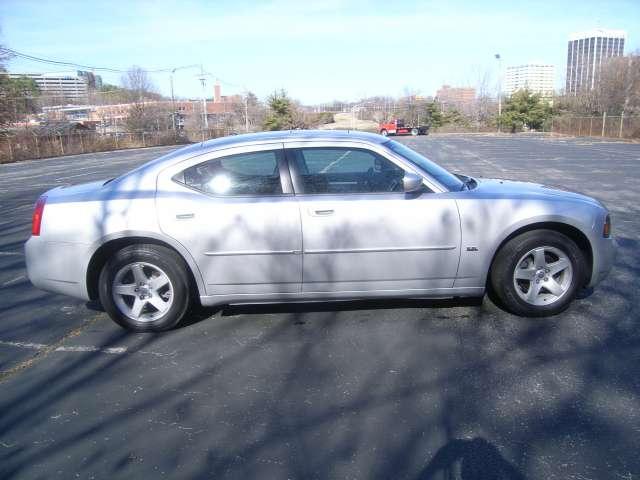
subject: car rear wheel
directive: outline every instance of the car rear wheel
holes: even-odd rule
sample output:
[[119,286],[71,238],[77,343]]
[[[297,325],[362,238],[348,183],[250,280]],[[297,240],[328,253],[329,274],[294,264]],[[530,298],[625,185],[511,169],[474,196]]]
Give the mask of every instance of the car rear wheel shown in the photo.
[[419,134],[419,130],[416,128],[412,128],[411,133],[412,136],[417,136]]
[[585,262],[584,255],[575,243],[565,235],[549,230],[535,230],[517,236],[507,242],[499,251],[491,268],[491,285],[498,298],[509,311],[518,315],[530,317],[539,317],[555,315],[566,309],[574,298],[585,277]]
[[126,247],[120,250],[106,263],[101,272],[99,280],[99,294],[102,305],[113,320],[124,328],[139,332],[168,330],[177,325],[185,315],[189,307],[190,299],[188,278],[183,260],[173,250],[157,245],[141,244]]

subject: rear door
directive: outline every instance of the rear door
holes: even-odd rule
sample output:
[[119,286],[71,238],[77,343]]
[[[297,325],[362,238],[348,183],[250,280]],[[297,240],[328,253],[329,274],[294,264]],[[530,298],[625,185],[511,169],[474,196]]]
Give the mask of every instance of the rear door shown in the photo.
[[301,286],[302,258],[302,241],[300,216],[285,163],[282,143],[229,149],[185,161],[164,171],[159,175],[156,202],[159,222],[163,232],[177,240],[187,248],[196,261],[205,280],[208,295],[253,295],[300,292]]
[[403,191],[402,180],[406,167],[363,144],[351,143],[322,145],[302,142],[297,144],[286,144],[287,155],[300,208],[303,233],[303,292],[330,292],[408,290],[427,290],[452,287],[456,274],[460,252],[460,223],[455,201],[432,191],[425,185],[423,192],[407,194]]

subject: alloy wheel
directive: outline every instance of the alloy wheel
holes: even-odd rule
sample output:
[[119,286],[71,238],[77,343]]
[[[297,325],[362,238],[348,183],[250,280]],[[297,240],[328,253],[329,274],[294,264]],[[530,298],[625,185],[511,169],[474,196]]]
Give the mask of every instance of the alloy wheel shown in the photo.
[[173,302],[173,286],[168,275],[161,268],[146,262],[134,262],[126,265],[119,269],[114,278],[112,285],[112,297],[119,310],[130,319],[140,322],[151,322],[163,316],[170,308]]
[[559,300],[570,290],[573,279],[573,266],[567,254],[558,248],[549,246],[543,246],[532,249],[520,258],[513,273],[513,281],[516,292],[520,298],[529,304],[537,306],[551,305]]

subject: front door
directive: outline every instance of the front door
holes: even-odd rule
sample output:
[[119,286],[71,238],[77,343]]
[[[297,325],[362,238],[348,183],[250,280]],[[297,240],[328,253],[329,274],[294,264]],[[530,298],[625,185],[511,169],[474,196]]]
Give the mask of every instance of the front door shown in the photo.
[[286,149],[300,206],[303,234],[303,292],[417,291],[452,287],[456,275],[460,251],[460,228],[458,211],[454,201],[443,194],[433,193],[426,186],[423,192],[404,194],[402,181],[405,171],[402,167],[380,153],[353,145],[340,147],[304,147]]
[[188,160],[160,174],[158,183],[157,208],[161,229],[186,247],[197,262],[205,282],[208,295],[255,295],[299,292],[301,288],[302,256],[301,222],[297,204],[291,189],[281,144],[256,146],[215,152],[215,157]]

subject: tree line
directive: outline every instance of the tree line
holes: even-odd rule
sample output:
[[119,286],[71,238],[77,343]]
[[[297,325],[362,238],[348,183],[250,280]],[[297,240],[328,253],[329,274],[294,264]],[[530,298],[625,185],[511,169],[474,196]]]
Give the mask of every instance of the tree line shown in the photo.
[[[545,129],[553,116],[571,115],[596,116],[604,114],[630,116],[640,114],[640,57],[637,52],[627,56],[610,58],[603,63],[595,88],[582,91],[575,95],[561,93],[551,99],[527,90],[521,90],[503,98],[502,112],[498,114],[495,100],[481,88],[473,104],[465,107],[444,104],[437,99],[424,99],[409,90],[399,99],[388,97],[374,97],[341,104],[334,103],[333,107],[352,112],[360,118],[379,122],[399,117],[412,124],[427,124],[433,128],[454,127],[464,129],[500,129],[513,132]],[[89,92],[89,103],[99,105],[128,104],[128,114],[123,127],[132,132],[165,131],[176,129],[176,107],[159,92],[145,70],[133,65],[122,77],[119,85],[105,83],[97,90]],[[215,116],[215,126],[230,132],[313,128],[333,121],[332,113],[324,112],[314,113],[287,95],[286,90],[275,91],[262,102],[253,92],[244,92],[225,114]],[[44,103],[37,84],[27,77],[10,78],[4,66],[9,59],[8,53],[0,53],[0,129],[24,121],[29,115],[40,113]],[[196,104],[193,114],[184,119],[184,128],[188,130],[202,130],[204,126],[202,111],[198,112]]]

